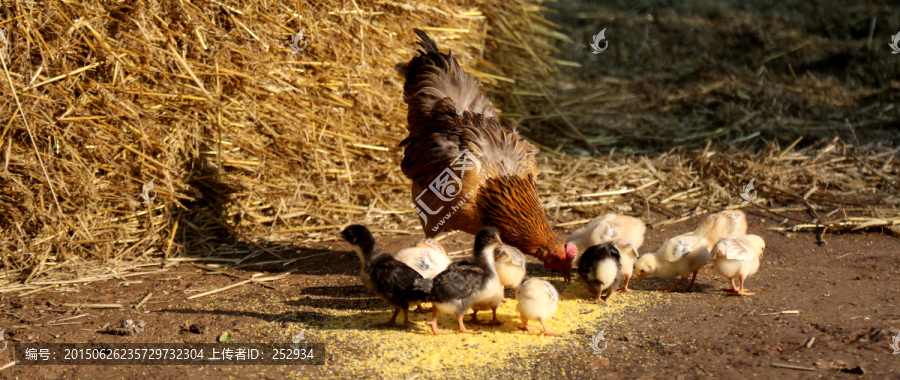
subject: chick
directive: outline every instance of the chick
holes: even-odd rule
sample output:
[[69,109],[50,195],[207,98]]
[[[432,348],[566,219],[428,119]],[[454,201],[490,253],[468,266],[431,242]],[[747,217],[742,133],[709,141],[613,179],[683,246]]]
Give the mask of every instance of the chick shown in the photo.
[[[765,247],[765,243],[762,238],[756,235],[746,235],[739,237],[731,237],[720,240],[713,248],[714,264],[715,268],[723,277],[728,278],[731,282],[731,288],[722,288],[724,290],[740,296],[747,296],[755,294],[746,292],[744,284],[745,279],[759,271],[760,259],[763,255]],[[735,287],[735,277],[739,277],[740,287]]]
[[371,233],[366,227],[359,225],[351,225],[341,232],[342,237],[352,245],[360,260],[360,278],[364,286],[394,307],[394,313],[389,321],[375,326],[396,326],[396,319],[401,309],[404,314],[403,328],[409,325],[408,313],[409,307],[417,305],[425,300],[431,289],[431,281],[422,277],[419,273],[402,262],[397,260],[391,255],[376,251],[374,238]]
[[707,246],[712,247],[721,239],[730,236],[744,236],[747,232],[747,223],[745,213],[739,210],[726,210],[708,216],[702,221],[694,231],[689,234],[699,237],[704,237],[707,241]]
[[630,242],[632,246],[636,249],[640,248],[643,244],[646,227],[644,223],[640,219],[628,216],[613,214],[608,214],[592,221],[575,231],[567,238],[567,242],[576,246],[579,254],[583,254],[585,250],[592,246],[599,244],[616,240],[625,240]]
[[640,219],[622,215],[608,214],[591,222],[572,233],[567,240],[577,247],[579,254],[583,253],[587,248],[598,244],[616,241],[623,259],[622,268],[624,284],[620,291],[625,292],[629,291],[628,285],[633,272],[633,264],[639,255],[638,250],[643,244],[646,226]]
[[615,288],[621,280],[621,255],[619,249],[614,244],[608,243],[603,243],[589,248],[584,252],[578,262],[578,272],[579,276],[592,292],[597,293],[597,298],[588,302],[596,303],[605,302],[611,295]]
[[433,333],[437,335],[447,334],[437,328],[437,316],[438,312],[456,315],[460,333],[478,333],[465,327],[463,316],[475,303],[491,297],[498,287],[503,291],[499,284],[499,279],[494,267],[494,249],[502,244],[498,230],[493,227],[483,227],[475,237],[473,265],[451,265],[432,280],[431,295],[426,299],[434,305],[430,325]]
[[681,235],[670,239],[655,253],[645,253],[635,262],[636,281],[648,276],[652,276],[664,278],[680,278],[673,285],[660,289],[668,292],[672,290],[689,277],[691,277],[690,284],[681,290],[691,291],[696,283],[696,278],[699,270],[709,262],[711,258],[705,238],[691,235]]
[[529,279],[519,286],[516,294],[517,304],[516,308],[519,314],[523,325],[520,329],[527,331],[533,330],[528,324],[529,321],[539,321],[543,329],[543,335],[560,335],[560,333],[547,329],[545,322],[552,318],[558,308],[559,294],[553,285],[546,281],[537,279]]
[[[414,269],[424,278],[431,279],[444,270],[450,265],[451,261],[444,248],[433,239],[427,238],[417,242],[413,247],[402,249],[394,254],[395,259],[399,260]],[[421,304],[417,306],[416,311],[421,313],[430,312],[431,310],[422,309]]]
[[[501,286],[510,286],[516,293],[526,274],[526,259],[523,253],[516,248],[505,244],[503,244],[494,250],[495,269],[500,280]],[[502,302],[507,301],[504,296]]]
[[622,288],[617,291],[624,292],[631,291],[628,287],[629,281],[633,274],[634,266],[636,261],[640,256],[640,255],[636,247],[627,240],[613,240],[614,246],[619,250],[620,254],[621,271],[624,284]]
[[425,278],[432,278],[447,268],[451,262],[450,258],[439,244],[431,239],[423,239],[416,243],[414,247],[406,248],[402,249],[394,254],[394,258],[406,264],[415,270]]

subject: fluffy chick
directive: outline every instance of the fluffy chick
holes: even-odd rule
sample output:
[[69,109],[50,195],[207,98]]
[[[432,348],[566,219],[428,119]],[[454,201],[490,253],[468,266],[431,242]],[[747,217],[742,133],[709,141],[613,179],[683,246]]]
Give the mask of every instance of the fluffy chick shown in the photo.
[[423,239],[416,243],[414,247],[406,248],[402,249],[394,254],[395,259],[399,260],[412,268],[425,278],[432,278],[444,270],[450,265],[451,261],[443,248],[436,242],[431,239]]
[[[502,244],[494,250],[495,269],[499,278],[501,286],[510,286],[516,293],[526,274],[526,259],[523,253],[513,246]],[[506,301],[504,296],[502,302]]]
[[[724,277],[731,281],[731,288],[722,289],[738,296],[747,296],[755,294],[747,292],[744,286],[744,281],[758,271],[761,258],[765,249],[765,241],[757,235],[746,235],[739,237],[731,237],[722,239],[713,247],[714,263],[715,269]],[[740,287],[735,287],[735,276],[739,279]]]
[[694,231],[689,234],[699,237],[704,237],[707,241],[707,246],[712,247],[723,238],[730,236],[744,236],[747,232],[747,223],[745,213],[739,210],[726,210],[708,216],[702,221]]
[[464,314],[478,302],[492,297],[496,289],[500,288],[502,298],[502,288],[499,284],[499,279],[494,267],[494,258],[493,251],[501,244],[499,232],[495,227],[483,227],[476,236],[474,246],[474,259],[471,265],[459,264],[451,265],[432,280],[431,293],[427,299],[434,305],[430,325],[433,333],[437,335],[447,334],[437,328],[437,316],[438,312],[456,315],[459,326],[459,332],[475,334],[479,332],[466,329],[463,319]]
[[695,285],[697,274],[701,268],[710,262],[710,254],[705,238],[691,235],[681,235],[670,239],[655,253],[645,253],[635,262],[636,281],[648,276],[653,276],[663,278],[678,278],[678,281],[670,286],[660,289],[666,291],[671,291],[688,278],[691,277],[690,285],[680,290],[691,291]]
[[597,299],[588,301],[594,303],[605,302],[611,295],[618,284],[621,280],[621,255],[619,249],[614,244],[608,243],[603,243],[589,248],[584,252],[578,262],[578,274],[581,279],[593,293],[597,294]]
[[[402,249],[394,254],[395,259],[401,261],[415,270],[426,279],[431,279],[444,270],[450,265],[451,261],[444,248],[443,248],[437,241],[427,238],[417,242],[413,247]],[[416,310],[421,313],[430,312],[430,310],[423,309],[420,303]]]
[[417,305],[426,299],[431,287],[431,281],[422,277],[419,273],[402,262],[395,259],[390,255],[375,250],[375,239],[366,227],[359,225],[351,225],[342,231],[341,235],[353,248],[360,260],[360,278],[364,286],[394,307],[394,313],[389,321],[375,326],[396,326],[396,319],[401,309],[404,314],[403,328],[409,325],[408,313],[409,307]]
[[567,242],[576,246],[579,255],[583,254],[589,247],[599,244],[616,240],[625,240],[630,242],[632,246],[636,249],[640,248],[643,244],[646,227],[644,223],[640,219],[628,216],[615,214],[608,214],[592,221],[575,231],[567,238]]
[[558,308],[559,294],[553,285],[546,281],[538,279],[529,279],[523,283],[518,288],[516,296],[517,302],[517,310],[523,325],[520,329],[527,331],[531,331],[532,327],[528,325],[529,321],[539,321],[543,329],[543,335],[560,335],[560,333],[547,329],[545,322],[552,318]]
[[620,254],[621,271],[623,282],[623,287],[619,291],[624,292],[631,291],[628,287],[629,281],[633,274],[635,262],[640,256],[640,255],[635,246],[628,240],[613,240],[613,245],[619,250]]
[[615,242],[622,255],[622,272],[624,283],[620,291],[625,292],[629,291],[628,285],[633,272],[634,261],[640,256],[638,250],[643,244],[646,226],[640,219],[628,216],[613,214],[608,214],[583,226],[574,232],[568,237],[567,242],[571,243],[576,246],[580,256],[588,247],[607,242]]

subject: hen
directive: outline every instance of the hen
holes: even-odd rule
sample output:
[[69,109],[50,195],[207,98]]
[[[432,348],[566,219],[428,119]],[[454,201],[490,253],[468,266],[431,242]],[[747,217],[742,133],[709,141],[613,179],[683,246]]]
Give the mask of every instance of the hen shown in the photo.
[[412,180],[412,207],[419,216],[426,236],[431,238],[444,230],[459,230],[475,235],[482,227],[491,226],[498,228],[502,241],[542,261],[546,267],[557,270],[568,280],[577,251],[574,245],[567,244],[551,229],[536,191],[536,148],[519,136],[514,123],[501,123],[490,101],[479,91],[480,84],[472,75],[465,73],[451,53],[441,53],[432,39],[420,30],[415,29],[422,50],[410,62],[398,64],[395,68],[404,79],[404,99],[408,106],[408,137],[399,144],[405,149],[401,168],[405,176]]

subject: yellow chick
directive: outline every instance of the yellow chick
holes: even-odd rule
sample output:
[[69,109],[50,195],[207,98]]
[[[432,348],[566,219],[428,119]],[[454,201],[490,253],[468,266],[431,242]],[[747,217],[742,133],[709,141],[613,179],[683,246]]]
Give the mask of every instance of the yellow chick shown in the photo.
[[708,247],[712,247],[723,238],[730,236],[742,236],[747,234],[747,223],[745,213],[739,210],[726,210],[707,216],[691,234],[692,236],[704,237],[707,241]]
[[[757,235],[747,235],[739,237],[732,237],[721,239],[714,247],[712,251],[715,269],[724,277],[731,281],[731,287],[722,289],[735,295],[746,296],[755,294],[747,292],[744,286],[744,280],[758,271],[761,257],[765,248],[765,241]],[[739,278],[740,286],[735,287],[735,277]]]
[[[516,248],[509,245],[504,244],[495,249],[494,254],[495,259],[494,264],[502,286],[509,286],[516,292],[524,279],[526,274],[526,259],[523,253]],[[503,303],[507,300],[503,297]]]
[[648,276],[664,278],[678,278],[677,282],[668,287],[659,290],[670,291],[691,276],[690,285],[680,290],[691,291],[695,285],[698,271],[711,260],[707,244],[704,238],[691,235],[681,235],[670,239],[655,253],[646,253],[639,257],[635,263],[636,281]]
[[624,286],[617,291],[624,292],[631,291],[628,287],[629,281],[633,274],[635,262],[640,256],[635,246],[629,240],[613,240],[613,245],[620,251],[621,274],[624,281]]
[[537,279],[529,279],[519,286],[516,297],[517,301],[517,310],[523,325],[520,329],[527,331],[531,331],[532,327],[528,325],[529,321],[538,321],[541,325],[543,329],[543,335],[560,335],[560,333],[547,329],[545,322],[553,317],[558,308],[559,294],[553,285],[546,281]]

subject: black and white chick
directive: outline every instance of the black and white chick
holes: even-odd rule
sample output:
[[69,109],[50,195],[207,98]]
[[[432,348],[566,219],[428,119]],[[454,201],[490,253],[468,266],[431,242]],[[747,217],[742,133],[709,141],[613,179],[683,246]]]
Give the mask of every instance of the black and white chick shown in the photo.
[[622,278],[621,261],[621,256],[620,252],[613,243],[604,243],[589,247],[579,258],[577,270],[580,278],[598,298],[588,301],[594,303],[604,302],[610,297]]
[[396,326],[396,319],[401,309],[404,314],[404,320],[403,327],[407,327],[409,323],[408,315],[409,307],[418,305],[426,299],[431,289],[431,281],[422,277],[417,271],[402,262],[397,260],[391,255],[375,250],[375,240],[371,233],[365,226],[357,225],[351,225],[341,232],[342,237],[352,246],[360,260],[360,278],[364,286],[394,307],[394,313],[389,321],[375,326]]
[[502,288],[499,283],[499,278],[494,267],[494,251],[501,243],[499,232],[495,227],[483,227],[476,236],[474,246],[474,260],[470,261],[470,265],[451,265],[432,280],[431,293],[427,300],[433,304],[432,318],[430,325],[433,333],[437,335],[448,334],[439,330],[437,324],[438,312],[456,315],[459,326],[459,333],[477,334],[478,332],[466,329],[463,319],[466,312],[478,302],[492,295],[497,289],[501,289],[502,298]]

